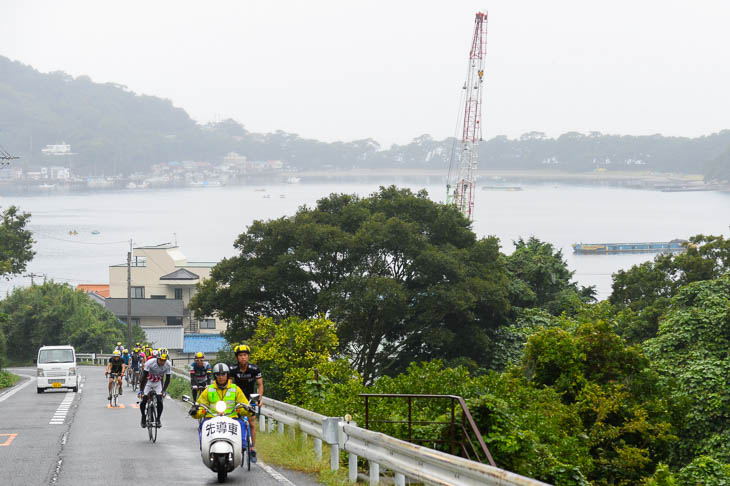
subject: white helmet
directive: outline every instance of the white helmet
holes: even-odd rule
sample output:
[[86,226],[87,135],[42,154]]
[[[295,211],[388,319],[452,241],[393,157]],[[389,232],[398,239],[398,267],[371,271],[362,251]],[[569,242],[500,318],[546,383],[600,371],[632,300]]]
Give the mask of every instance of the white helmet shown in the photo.
[[229,374],[230,371],[228,365],[224,363],[217,363],[212,369],[212,373],[213,375],[224,374]]

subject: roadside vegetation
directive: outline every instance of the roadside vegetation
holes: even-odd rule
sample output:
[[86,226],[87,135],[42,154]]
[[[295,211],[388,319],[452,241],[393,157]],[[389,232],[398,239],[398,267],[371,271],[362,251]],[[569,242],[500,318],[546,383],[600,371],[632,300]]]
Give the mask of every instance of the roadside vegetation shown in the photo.
[[20,378],[20,377],[5,370],[0,370],[0,390],[14,385]]

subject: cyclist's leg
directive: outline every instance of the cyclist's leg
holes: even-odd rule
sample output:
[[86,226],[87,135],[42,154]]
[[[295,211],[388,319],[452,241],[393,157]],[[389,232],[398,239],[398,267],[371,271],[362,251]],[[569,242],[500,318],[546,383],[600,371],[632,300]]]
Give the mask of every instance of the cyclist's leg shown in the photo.
[[256,427],[256,420],[255,415],[253,416],[248,417],[249,424],[250,426],[252,449],[253,450],[255,449]]
[[140,405],[141,417],[141,425],[143,428],[146,427],[146,406],[148,398],[148,394],[144,394],[143,393],[142,398]]
[[156,418],[158,423],[160,423],[160,420],[163,409],[163,401],[164,401],[161,393],[156,396],[157,398],[157,416]]
[[118,381],[119,389],[118,387],[119,393],[119,395],[122,395],[123,386],[122,377],[120,374],[117,381]]

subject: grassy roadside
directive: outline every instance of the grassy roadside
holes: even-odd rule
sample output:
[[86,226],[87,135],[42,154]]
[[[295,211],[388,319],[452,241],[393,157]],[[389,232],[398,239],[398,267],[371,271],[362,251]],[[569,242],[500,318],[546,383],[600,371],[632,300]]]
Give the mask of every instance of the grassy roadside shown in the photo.
[[287,435],[279,435],[275,433],[264,433],[258,432],[256,449],[262,459],[268,464],[281,466],[291,470],[313,474],[323,484],[329,486],[342,486],[355,484],[362,485],[367,483],[349,483],[347,469],[342,467],[337,471],[330,471],[329,466],[330,448],[324,443],[322,447],[322,459],[318,460],[314,453],[313,439],[311,437],[306,443],[300,433],[295,440]]
[[4,389],[13,385],[20,379],[20,377],[7,371],[0,371],[0,389]]

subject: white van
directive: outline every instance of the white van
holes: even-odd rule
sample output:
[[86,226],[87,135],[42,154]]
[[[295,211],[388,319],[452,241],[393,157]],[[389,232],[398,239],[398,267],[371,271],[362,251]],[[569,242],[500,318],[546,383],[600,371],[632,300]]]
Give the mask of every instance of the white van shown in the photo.
[[71,345],[64,346],[44,346],[39,349],[37,359],[37,392],[41,393],[47,388],[71,388],[74,392],[78,392],[79,378],[75,350]]

